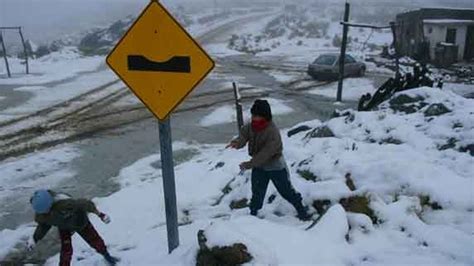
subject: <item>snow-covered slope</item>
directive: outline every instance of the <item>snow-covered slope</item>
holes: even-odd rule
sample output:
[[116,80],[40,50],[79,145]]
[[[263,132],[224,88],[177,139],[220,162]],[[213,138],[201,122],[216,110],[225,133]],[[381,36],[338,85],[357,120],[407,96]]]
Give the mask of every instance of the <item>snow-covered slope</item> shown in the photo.
[[[178,165],[176,169],[181,246],[169,256],[167,250],[162,184],[158,155],[147,157],[122,170],[117,178],[123,189],[107,198],[97,199],[100,208],[112,215],[113,223],[104,226],[97,220],[93,220],[111,247],[111,252],[121,257],[123,265],[148,265],[163,264],[194,265],[198,251],[197,232],[203,228],[210,247],[244,243],[253,258],[251,264],[275,265],[288,264],[361,265],[470,265],[474,264],[473,249],[473,192],[474,162],[472,151],[474,120],[474,101],[452,93],[430,88],[420,88],[397,94],[377,111],[369,112],[349,111],[325,123],[314,121],[303,123],[314,129],[284,138],[285,154],[290,170],[293,184],[302,194],[305,202],[314,211],[319,210],[322,217],[313,228],[305,230],[311,223],[297,220],[293,208],[277,194],[274,187],[270,186],[261,217],[252,217],[244,207],[250,196],[250,173],[238,176],[238,163],[248,158],[245,150],[237,152],[223,149],[223,145],[205,146],[181,143],[175,147],[179,154],[200,153],[189,161]],[[75,238],[77,264],[92,265],[102,258]],[[49,261],[52,266],[59,260],[56,256]]]

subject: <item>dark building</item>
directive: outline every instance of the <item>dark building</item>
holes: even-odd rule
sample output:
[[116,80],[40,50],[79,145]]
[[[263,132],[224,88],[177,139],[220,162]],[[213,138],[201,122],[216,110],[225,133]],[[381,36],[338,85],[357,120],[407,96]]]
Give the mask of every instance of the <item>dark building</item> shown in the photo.
[[436,63],[442,65],[446,65],[464,60],[469,61],[474,59],[474,9],[443,9],[427,8],[399,14],[396,18],[397,26],[396,32],[398,43],[398,49],[401,55],[409,56],[419,60]]

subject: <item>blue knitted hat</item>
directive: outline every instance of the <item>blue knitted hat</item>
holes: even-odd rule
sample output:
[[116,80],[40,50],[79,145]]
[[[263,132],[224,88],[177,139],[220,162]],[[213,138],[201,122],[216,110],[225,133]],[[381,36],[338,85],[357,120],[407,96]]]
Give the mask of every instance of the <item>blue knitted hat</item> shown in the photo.
[[41,189],[43,190],[39,190],[35,191],[31,199],[31,203],[34,210],[37,214],[44,214],[49,212],[53,203],[54,200],[51,194],[47,190]]

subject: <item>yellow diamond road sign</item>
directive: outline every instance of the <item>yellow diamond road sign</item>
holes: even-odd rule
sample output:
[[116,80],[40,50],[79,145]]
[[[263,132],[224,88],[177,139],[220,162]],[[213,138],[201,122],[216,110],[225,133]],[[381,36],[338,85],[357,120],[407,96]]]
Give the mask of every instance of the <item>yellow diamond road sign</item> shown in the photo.
[[152,1],[134,23],[108,56],[106,61],[109,66],[127,85],[158,119],[165,120],[169,115],[214,67],[214,62],[209,56],[158,1]]

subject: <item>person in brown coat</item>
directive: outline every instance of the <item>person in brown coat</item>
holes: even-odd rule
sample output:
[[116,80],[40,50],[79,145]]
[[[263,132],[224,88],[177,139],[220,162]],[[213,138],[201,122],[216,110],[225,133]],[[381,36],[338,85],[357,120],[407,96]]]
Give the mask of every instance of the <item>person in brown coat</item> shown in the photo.
[[88,218],[88,213],[92,213],[96,215],[105,223],[109,223],[110,219],[107,215],[99,211],[91,200],[83,199],[73,199],[68,195],[59,193],[49,190],[37,190],[33,195],[30,202],[35,212],[35,220],[38,224],[33,236],[28,240],[27,247],[31,251],[37,242],[41,240],[53,226],[57,227],[60,235],[61,245],[60,261],[59,265],[63,266],[70,265],[73,252],[71,236],[76,232],[92,247],[103,256],[106,261],[111,265],[115,265],[118,259],[110,255],[104,242]]
[[257,215],[258,211],[262,208],[267,188],[270,180],[272,181],[280,195],[295,207],[299,218],[303,220],[307,220],[312,217],[308,213],[308,208],[303,205],[301,194],[295,190],[290,181],[288,169],[282,152],[283,148],[280,132],[276,125],[272,121],[271,107],[266,100],[256,100],[251,108],[252,122],[243,126],[240,131],[239,137],[235,139],[227,146],[236,149],[242,149],[248,142],[248,153],[252,157],[250,161],[247,161],[240,164],[241,170],[252,169],[251,186],[252,184],[252,196],[250,204],[250,211],[251,215]]

